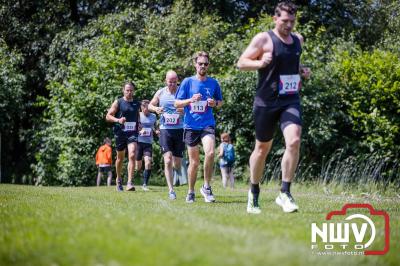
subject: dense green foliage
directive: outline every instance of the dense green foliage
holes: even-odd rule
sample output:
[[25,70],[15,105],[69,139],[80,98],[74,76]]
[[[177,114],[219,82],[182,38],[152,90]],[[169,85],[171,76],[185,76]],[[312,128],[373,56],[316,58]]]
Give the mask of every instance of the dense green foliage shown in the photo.
[[[9,49],[6,45],[3,39],[0,38],[0,66],[1,64],[0,77],[0,135],[1,142],[4,146],[1,148],[4,150],[9,150],[13,148],[15,141],[20,134],[18,126],[14,122],[15,117],[23,117],[26,115],[23,107],[25,94],[24,87],[25,78],[20,68],[22,60],[21,55]],[[15,168],[18,164],[18,162],[14,161],[11,154],[5,154],[3,159],[0,153],[0,159],[7,161],[12,161]],[[13,173],[6,172],[6,174],[11,174]]]
[[[178,69],[180,73],[192,73],[191,60],[192,51],[197,47],[201,47],[205,50],[211,50],[216,41],[224,34],[225,24],[208,16],[202,16],[190,12],[190,6],[177,5],[169,15],[161,16],[154,14],[146,14],[146,10],[130,11],[101,19],[92,27],[102,32],[97,36],[85,39],[82,44],[82,48],[70,55],[70,62],[68,66],[64,65],[56,72],[49,86],[51,96],[48,103],[43,102],[47,107],[45,125],[48,125],[38,135],[42,147],[37,154],[38,163],[35,167],[39,183],[73,185],[90,184],[91,177],[96,169],[93,163],[93,157],[97,147],[104,137],[111,134],[110,126],[105,123],[105,114],[114,99],[120,97],[122,84],[127,80],[133,80],[137,87],[135,94],[140,99],[151,99],[156,90],[162,86],[165,74],[168,69]],[[195,31],[197,26],[194,22],[202,24],[206,30],[200,33]],[[156,156],[156,166],[161,156]],[[71,41],[75,46],[76,38]],[[176,39],[171,36],[182,36]],[[52,180],[56,176],[58,180]]]
[[[237,167],[239,176],[247,177],[247,163],[255,139],[251,114],[253,97],[257,78],[255,72],[240,72],[234,67],[238,57],[255,34],[273,27],[271,17],[260,13],[265,10],[270,14],[276,1],[267,4],[251,0],[245,1],[134,1],[127,3],[115,0],[105,1],[64,1],[30,3],[26,5],[6,3],[2,4],[0,34],[5,37],[1,47],[2,61],[6,67],[1,78],[7,82],[2,97],[12,90],[14,98],[0,103],[6,110],[0,118],[3,136],[10,136],[5,149],[7,156],[3,165],[10,166],[13,161],[32,165],[33,173],[26,173],[23,181],[44,184],[85,185],[94,184],[95,167],[93,161],[94,153],[105,136],[112,136],[111,126],[104,121],[105,114],[114,99],[120,96],[122,82],[132,80],[137,84],[136,98],[149,100],[156,90],[162,86],[165,72],[174,68],[181,78],[194,74],[191,57],[196,50],[207,50],[211,56],[210,75],[218,79],[223,90],[225,105],[217,113],[217,134],[227,130],[232,134],[238,154]],[[398,2],[384,1],[374,4],[369,1],[354,1],[298,2],[300,8],[297,29],[306,39],[302,62],[312,68],[313,77],[302,84],[304,126],[302,144],[302,165],[311,170],[309,178],[317,178],[325,160],[340,151],[344,159],[349,156],[373,156],[393,163],[387,167],[391,169],[398,163],[400,98],[398,41],[400,20],[397,15],[400,7]],[[271,163],[283,153],[283,142],[281,134],[277,134],[270,159]],[[155,148],[155,172],[160,174],[162,165],[158,147]],[[11,22],[15,27],[3,27]],[[14,167],[22,171],[25,167]],[[399,170],[393,176],[399,177]]]

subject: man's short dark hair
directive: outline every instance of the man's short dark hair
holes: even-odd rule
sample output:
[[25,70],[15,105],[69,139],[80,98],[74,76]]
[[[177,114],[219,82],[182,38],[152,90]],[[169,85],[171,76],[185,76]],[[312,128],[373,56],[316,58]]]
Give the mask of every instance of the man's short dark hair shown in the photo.
[[133,81],[126,81],[123,85],[122,89],[123,88],[124,89],[126,85],[132,86],[135,90],[135,85]]
[[297,6],[293,3],[289,1],[279,2],[275,9],[275,16],[281,16],[281,12],[284,11],[291,15],[296,15],[297,11]]
[[197,59],[200,57],[206,57],[209,62],[209,55],[208,53],[203,51],[198,51],[200,52],[196,52],[193,57],[194,63],[197,63]]
[[146,99],[141,101],[141,105],[149,104],[150,102],[150,101]]

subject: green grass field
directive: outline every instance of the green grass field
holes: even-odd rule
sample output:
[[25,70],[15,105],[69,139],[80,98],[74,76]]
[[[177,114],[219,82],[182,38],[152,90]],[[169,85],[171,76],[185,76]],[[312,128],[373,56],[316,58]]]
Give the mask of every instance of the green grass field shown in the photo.
[[[292,192],[300,207],[299,213],[285,214],[274,202],[278,186],[274,184],[263,185],[261,197],[262,215],[255,216],[246,214],[246,187],[243,183],[233,190],[220,188],[219,182],[215,182],[214,187],[217,203],[203,203],[200,193],[196,193],[197,201],[191,205],[184,202],[187,186],[177,188],[178,200],[172,201],[168,200],[166,187],[150,187],[152,191],[146,192],[141,191],[117,193],[114,188],[100,187],[86,187],[74,188],[21,186],[13,185],[0,185],[0,265],[261,265],[399,265],[400,257],[400,232],[399,228],[400,198],[395,192],[390,195],[368,197],[359,193],[340,193],[326,194],[320,185],[293,185]],[[385,210],[389,213],[391,221],[391,244],[389,253],[383,256],[365,256],[319,255],[311,253],[311,222],[323,222],[328,212],[339,209],[347,202],[370,203],[377,209]],[[201,182],[197,182],[196,187],[200,188]]]

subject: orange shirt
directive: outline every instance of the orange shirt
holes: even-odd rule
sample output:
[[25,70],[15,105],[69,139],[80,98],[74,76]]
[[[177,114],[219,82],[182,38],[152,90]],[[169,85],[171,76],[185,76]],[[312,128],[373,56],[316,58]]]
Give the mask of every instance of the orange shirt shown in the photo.
[[110,146],[106,144],[103,144],[98,150],[96,154],[96,165],[111,165],[112,163],[112,150]]

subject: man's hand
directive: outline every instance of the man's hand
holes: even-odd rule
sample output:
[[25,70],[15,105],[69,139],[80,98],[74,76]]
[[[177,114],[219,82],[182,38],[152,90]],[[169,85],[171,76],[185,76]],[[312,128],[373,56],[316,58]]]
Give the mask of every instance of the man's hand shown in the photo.
[[217,106],[216,105],[216,101],[214,99],[210,98],[207,99],[208,106],[213,107]]
[[311,75],[311,71],[309,67],[301,67],[300,70],[301,76],[306,79],[309,79]]
[[156,107],[155,110],[157,114],[160,114],[164,112],[164,108],[162,107]]
[[196,94],[194,94],[190,99],[191,104],[192,103],[198,101],[200,101],[202,97],[203,96],[199,93]]
[[178,114],[183,115],[184,113],[184,108],[176,108],[176,110]]
[[126,122],[126,118],[124,117],[120,117],[122,118],[119,118],[117,122],[120,124],[124,124]]
[[260,59],[261,63],[261,68],[263,68],[270,64],[272,60],[272,56],[273,57],[271,52],[265,52],[262,56],[261,61]]

